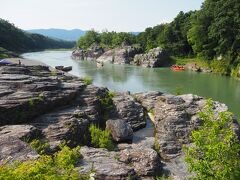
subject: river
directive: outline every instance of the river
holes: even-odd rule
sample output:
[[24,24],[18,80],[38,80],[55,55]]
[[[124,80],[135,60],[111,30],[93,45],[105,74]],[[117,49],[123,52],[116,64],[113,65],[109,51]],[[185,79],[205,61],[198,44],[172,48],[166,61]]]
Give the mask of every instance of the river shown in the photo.
[[176,72],[172,71],[168,68],[145,68],[127,65],[119,65],[107,64],[102,68],[97,68],[95,62],[85,61],[77,61],[71,59],[71,51],[44,51],[40,52],[26,53],[22,55],[23,58],[35,60],[42,62],[53,67],[58,65],[71,66],[74,68],[70,73],[79,77],[88,76],[93,78],[93,84],[99,86],[105,86],[112,90],[121,91],[139,92],[152,91],[159,91],[172,94],[181,93],[188,93],[195,94],[219,101],[228,105],[229,109],[240,117],[240,81],[232,78],[213,74],[190,72],[192,71]]

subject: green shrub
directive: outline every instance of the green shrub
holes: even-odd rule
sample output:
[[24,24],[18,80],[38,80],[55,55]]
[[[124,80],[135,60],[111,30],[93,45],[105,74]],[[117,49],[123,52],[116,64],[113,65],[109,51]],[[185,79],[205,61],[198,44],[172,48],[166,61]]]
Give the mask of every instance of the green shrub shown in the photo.
[[158,154],[160,151],[160,145],[155,136],[154,143],[154,149]]
[[236,65],[238,66],[232,68],[231,71],[231,76],[233,77],[240,78],[240,72],[239,74],[240,68],[240,64]]
[[229,64],[225,61],[223,60],[213,60],[212,62],[211,60],[210,66],[211,70],[215,73],[217,73],[223,75],[227,75],[229,74],[228,69]]
[[34,106],[34,99],[33,98],[29,98],[28,101],[29,106],[32,106],[30,107]]
[[30,146],[37,151],[37,153],[41,155],[46,154],[48,154],[50,151],[50,146],[48,142],[44,140],[42,140],[34,139],[34,140],[30,142]]
[[84,77],[83,80],[85,85],[91,85],[93,83],[93,79],[90,77]]
[[84,175],[80,175],[76,169],[74,169],[75,166],[79,160],[81,156],[79,152],[79,147],[75,148],[71,150],[69,147],[65,146],[62,150],[52,156],[50,156],[44,155],[35,160],[30,160],[23,162],[16,162],[12,164],[4,164],[0,165],[0,179],[13,180],[38,180],[42,179],[51,180],[58,180],[74,179],[83,180],[88,179],[88,176]]
[[105,148],[109,150],[113,150],[114,149],[114,145],[112,141],[110,131],[106,129],[104,130],[102,130],[96,127],[97,126],[92,124],[89,129],[90,130],[91,138],[91,143],[94,147]]
[[104,112],[110,112],[108,111],[112,110],[113,106],[113,102],[112,99],[115,95],[115,92],[109,91],[108,91],[107,95],[103,98],[99,98],[101,106],[102,106]]
[[232,114],[228,112],[222,112],[216,115],[213,110],[213,101],[209,100],[203,112],[199,113],[199,116],[203,123],[201,127],[197,130],[193,131],[191,137],[193,145],[184,148],[186,156],[186,162],[188,163],[190,172],[193,172],[197,175],[195,179],[215,179],[219,180],[232,179],[240,179],[240,144],[236,134],[233,130],[233,123]]

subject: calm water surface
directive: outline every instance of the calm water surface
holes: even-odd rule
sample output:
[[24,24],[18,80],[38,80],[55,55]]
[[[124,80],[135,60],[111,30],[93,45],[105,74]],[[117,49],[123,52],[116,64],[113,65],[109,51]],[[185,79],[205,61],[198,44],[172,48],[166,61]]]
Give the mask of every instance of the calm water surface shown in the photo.
[[137,92],[152,91],[154,90],[174,94],[178,91],[182,93],[190,93],[212,98],[228,105],[230,110],[239,116],[240,116],[240,81],[232,78],[212,74],[198,73],[189,71],[179,72],[174,72],[167,68],[157,68],[155,69],[145,68],[127,65],[117,65],[107,64],[102,68],[97,68],[96,63],[87,61],[81,61],[71,60],[71,51],[45,51],[39,52],[28,53],[21,55],[25,58],[39,61],[53,67],[58,65],[69,66],[73,66],[73,70],[69,73],[80,77],[87,76],[93,77],[93,83],[98,86],[105,86],[112,90]]

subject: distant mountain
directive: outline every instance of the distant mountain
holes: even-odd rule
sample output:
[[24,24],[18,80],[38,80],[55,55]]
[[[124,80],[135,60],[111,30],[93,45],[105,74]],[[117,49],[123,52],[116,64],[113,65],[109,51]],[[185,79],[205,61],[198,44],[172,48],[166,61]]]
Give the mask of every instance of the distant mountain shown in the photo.
[[85,33],[85,31],[78,29],[68,30],[62,29],[58,29],[53,28],[49,29],[41,29],[25,30],[31,33],[33,33],[42,34],[42,35],[57,39],[58,39],[69,41],[77,41],[79,38],[80,37],[84,35]]
[[47,49],[68,48],[73,48],[75,44],[75,42],[60,40],[53,39],[39,34],[26,32],[16,27],[12,24],[7,21],[0,18],[0,47],[2,47],[4,51],[6,50],[16,52],[21,52],[34,51]]

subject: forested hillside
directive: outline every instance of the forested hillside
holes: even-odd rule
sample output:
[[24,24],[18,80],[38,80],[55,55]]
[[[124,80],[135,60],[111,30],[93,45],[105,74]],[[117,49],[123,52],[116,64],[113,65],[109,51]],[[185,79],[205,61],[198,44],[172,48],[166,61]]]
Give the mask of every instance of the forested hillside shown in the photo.
[[169,54],[177,59],[177,61],[188,62],[196,62],[201,65],[212,69],[213,72],[227,75],[240,76],[240,0],[205,0],[200,10],[198,11],[191,11],[186,13],[180,12],[174,20],[170,23],[161,24],[152,28],[148,28],[143,32],[135,36],[129,33],[104,32],[100,33],[94,31],[90,31],[84,36],[80,38],[77,44],[80,48],[86,48],[90,46],[94,43],[97,43],[105,47],[114,47],[119,45],[123,42],[130,44],[140,44],[143,49],[147,52],[151,49],[159,46],[167,50]]
[[7,21],[0,19],[0,47],[1,47],[10,51],[19,52],[23,52],[39,50],[55,48],[70,48],[74,47],[74,42],[72,42],[56,40],[51,39],[42,35],[28,33],[16,27],[12,24],[11,24]]

